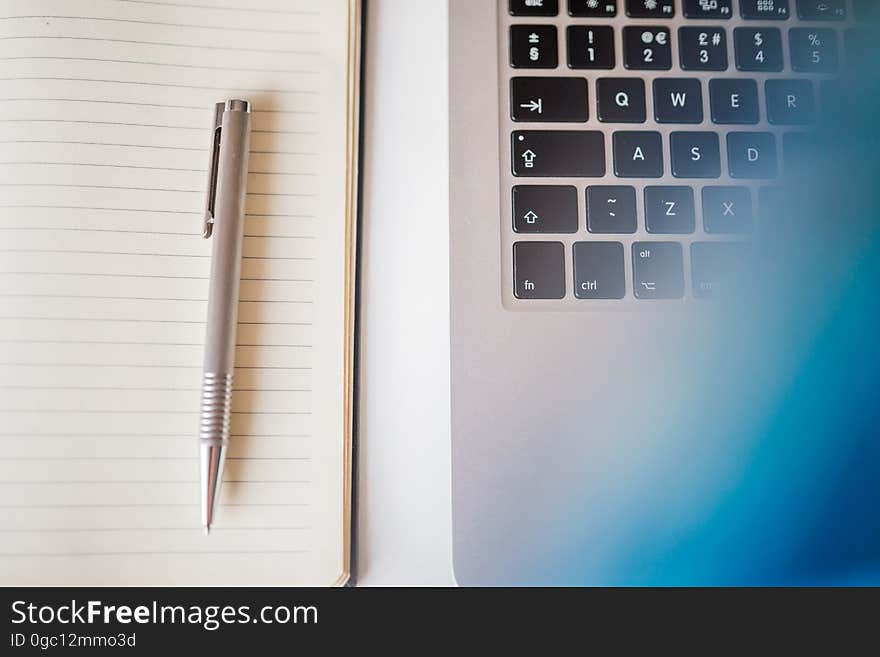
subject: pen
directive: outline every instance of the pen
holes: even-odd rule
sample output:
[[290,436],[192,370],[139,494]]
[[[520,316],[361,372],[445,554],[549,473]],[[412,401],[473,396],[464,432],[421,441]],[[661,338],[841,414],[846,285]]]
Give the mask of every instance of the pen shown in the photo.
[[199,436],[200,460],[201,519],[206,536],[210,531],[220,491],[229,438],[241,265],[251,117],[249,101],[233,99],[215,106],[213,139],[207,199],[203,228],[203,238],[212,238],[212,251],[203,372]]

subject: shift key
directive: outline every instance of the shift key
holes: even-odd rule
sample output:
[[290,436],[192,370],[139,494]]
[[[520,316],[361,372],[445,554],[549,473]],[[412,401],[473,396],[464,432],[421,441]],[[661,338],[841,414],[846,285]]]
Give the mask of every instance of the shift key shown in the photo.
[[523,177],[603,177],[606,171],[604,135],[598,131],[515,131],[512,135],[512,165],[513,175]]

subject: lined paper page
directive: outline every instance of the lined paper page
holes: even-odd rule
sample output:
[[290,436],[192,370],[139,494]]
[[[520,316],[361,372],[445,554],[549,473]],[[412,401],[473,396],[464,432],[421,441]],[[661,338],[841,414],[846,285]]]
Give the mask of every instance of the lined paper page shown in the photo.
[[[4,584],[190,584],[269,585],[330,584],[341,575],[343,563],[343,384],[346,139],[349,1],[287,0],[5,0],[0,19],[0,581]],[[199,236],[205,194],[213,104],[230,96],[250,99],[253,115],[230,455],[216,527],[209,538],[199,528],[197,426],[211,244]]]

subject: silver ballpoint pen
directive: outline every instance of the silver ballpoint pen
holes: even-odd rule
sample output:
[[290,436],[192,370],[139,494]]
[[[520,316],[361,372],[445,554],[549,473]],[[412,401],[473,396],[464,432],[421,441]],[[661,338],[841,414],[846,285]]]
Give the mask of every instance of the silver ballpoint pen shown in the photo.
[[215,106],[214,125],[208,194],[203,227],[203,237],[213,239],[202,386],[199,438],[200,460],[201,519],[206,536],[210,531],[219,497],[229,438],[238,309],[251,119],[249,101],[233,99]]

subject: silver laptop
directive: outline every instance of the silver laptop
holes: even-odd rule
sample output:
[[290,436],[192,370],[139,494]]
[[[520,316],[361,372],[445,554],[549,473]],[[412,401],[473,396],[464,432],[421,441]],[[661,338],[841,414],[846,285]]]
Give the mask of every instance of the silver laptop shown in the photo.
[[[878,567],[876,556],[861,558],[856,543],[876,545],[880,521],[848,518],[854,507],[845,495],[827,508],[816,506],[860,479],[853,472],[830,468],[830,460],[848,458],[863,435],[854,431],[827,444],[829,415],[817,414],[813,388],[795,390],[813,335],[799,332],[812,310],[796,317],[813,282],[782,279],[803,261],[775,270],[754,256],[766,243],[779,245],[784,212],[810,196],[784,188],[785,177],[810,158],[810,136],[837,96],[839,73],[861,45],[880,3],[834,0],[450,0],[452,422],[454,566],[460,584],[762,584],[840,581]],[[835,558],[808,559],[843,520],[861,529],[842,538]],[[783,423],[809,417],[813,426],[785,429]],[[875,453],[858,471],[864,476],[879,464]],[[812,442],[795,449],[793,435]]]

